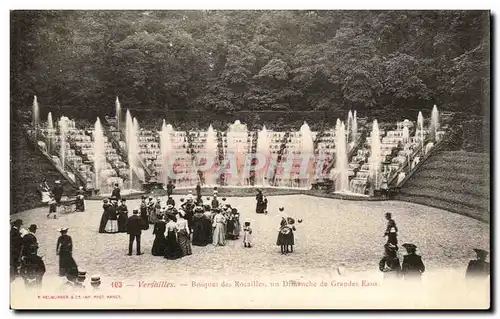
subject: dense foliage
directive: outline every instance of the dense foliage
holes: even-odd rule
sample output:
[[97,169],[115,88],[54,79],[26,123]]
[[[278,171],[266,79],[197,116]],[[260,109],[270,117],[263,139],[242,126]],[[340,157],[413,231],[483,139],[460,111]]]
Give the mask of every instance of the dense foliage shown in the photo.
[[199,11],[15,11],[11,13],[12,103],[14,107],[28,109],[34,94],[38,96],[42,105],[70,107],[79,113],[93,107],[112,114],[115,97],[119,96],[124,107],[166,117],[173,110],[187,111],[191,114],[214,114],[229,115],[242,111],[250,112],[249,116],[257,120],[263,113],[272,111],[284,114],[307,111],[334,114],[356,108],[361,115],[396,116],[418,109],[428,110],[436,103],[441,110],[460,111],[481,114],[489,105],[490,22],[489,12],[478,11]]

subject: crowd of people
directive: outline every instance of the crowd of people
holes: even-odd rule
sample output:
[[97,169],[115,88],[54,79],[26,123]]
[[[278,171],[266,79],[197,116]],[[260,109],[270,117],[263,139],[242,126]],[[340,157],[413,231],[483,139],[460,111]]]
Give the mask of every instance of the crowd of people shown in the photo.
[[[23,222],[21,219],[17,219],[11,223],[10,237],[11,241],[10,254],[10,274],[12,283],[18,277],[22,278],[26,288],[40,288],[43,282],[43,278],[47,270],[43,257],[38,254],[39,246],[36,234],[38,228],[36,224],[31,224],[26,231],[23,227],[22,229]],[[73,242],[71,236],[68,235],[69,228],[64,227],[59,230],[60,234],[56,243],[56,253],[59,257],[59,276],[66,279],[61,285],[62,291],[72,288],[85,288],[86,272],[79,268],[73,257]],[[99,289],[101,283],[100,276],[91,276],[91,285],[95,290]]]
[[[402,277],[409,280],[420,280],[422,275],[426,269],[421,256],[416,253],[417,245],[410,243],[405,243],[402,245],[405,249],[407,254],[403,256],[403,260],[401,263],[398,254],[398,229],[396,223],[392,217],[392,213],[386,213],[385,217],[387,221],[387,226],[383,237],[387,237],[387,241],[384,245],[384,255],[379,264],[379,270],[384,273],[384,278],[391,279],[396,279]],[[489,276],[490,272],[490,266],[486,261],[487,251],[480,249],[474,249],[478,259],[470,261],[466,270],[466,278],[484,278]]]
[[[169,190],[166,202],[151,196],[142,196],[140,208],[133,210],[130,217],[126,199],[121,197],[120,190],[116,184],[111,197],[103,201],[103,212],[98,231],[102,233],[127,233],[129,237],[128,256],[132,255],[135,242],[137,255],[142,255],[141,244],[142,232],[149,230],[151,226],[154,237],[151,254],[169,259],[178,259],[192,254],[192,246],[206,246],[210,244],[217,246],[225,246],[227,240],[238,240],[242,236],[243,248],[252,248],[253,231],[250,219],[246,219],[242,228],[240,221],[240,214],[237,209],[227,202],[226,198],[219,199],[217,188],[214,188],[213,196],[202,199],[200,187],[196,187],[196,197],[190,191],[186,198],[181,198],[178,206],[172,196],[173,187]],[[22,228],[23,220],[17,219],[11,223],[11,256],[10,269],[12,281],[19,276],[23,279],[26,287],[40,287],[46,269],[42,256],[38,256],[37,225],[33,224],[26,230]],[[386,213],[387,226],[383,236],[388,238],[384,246],[384,255],[379,264],[379,270],[384,273],[384,278],[420,279],[426,268],[421,256],[416,253],[417,245],[406,243],[402,245],[408,251],[401,262],[398,256],[398,228],[390,213]],[[61,228],[59,237],[56,244],[56,253],[59,257],[59,276],[67,278],[63,287],[84,287],[86,273],[79,268],[73,257],[73,242],[67,228]],[[294,235],[296,228],[295,219],[284,215],[284,207],[280,207],[281,219],[276,243],[281,249],[281,254],[292,253],[295,242]],[[478,259],[470,261],[466,271],[466,278],[489,277],[490,267],[486,259],[488,252],[481,249],[474,249]],[[267,213],[268,199],[258,189],[256,197],[256,213]],[[98,290],[100,283],[99,275],[91,278],[91,286]],[[298,219],[299,225],[303,221]]]

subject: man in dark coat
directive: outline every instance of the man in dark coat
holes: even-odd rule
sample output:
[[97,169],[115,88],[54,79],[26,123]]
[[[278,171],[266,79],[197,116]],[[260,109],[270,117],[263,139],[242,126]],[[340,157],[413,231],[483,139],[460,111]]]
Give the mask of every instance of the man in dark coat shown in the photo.
[[408,244],[406,243],[402,245],[407,251],[408,254],[404,256],[402,264],[402,273],[405,279],[420,279],[423,272],[425,272],[425,267],[420,256],[416,254],[416,249],[417,247],[413,244]]
[[388,239],[387,243],[389,243],[395,246],[396,246],[396,250],[398,249],[397,246],[398,243],[397,236],[398,229],[395,222],[392,218],[392,217],[391,213],[386,213],[385,216],[386,220],[388,221],[385,233],[384,232],[384,237],[387,235]]
[[118,184],[115,184],[111,196],[112,197],[116,198],[116,200],[121,200],[121,195],[120,193],[121,191]]
[[35,252],[23,257],[22,264],[20,270],[21,277],[23,278],[26,288],[40,288],[42,284],[42,280],[46,270],[45,264],[41,257],[36,254],[38,253]]
[[127,223],[127,232],[129,235],[129,246],[128,255],[131,256],[132,254],[132,250],[134,239],[136,242],[136,251],[137,255],[142,255],[140,246],[143,223],[142,219],[138,216],[139,212],[138,210],[133,210],[133,215],[128,218]]
[[257,189],[256,202],[256,213],[261,214],[259,213],[264,213],[263,206],[263,195],[261,190],[259,189]]
[[169,180],[167,186],[167,196],[171,196],[173,193],[174,188],[175,190],[175,185],[173,184],[171,180]]
[[384,250],[385,250],[383,258],[379,261],[379,270],[384,273],[384,278],[398,278],[401,273],[401,267],[399,258],[397,256],[397,249],[395,245],[388,243],[384,245]]
[[466,278],[487,278],[490,274],[490,264],[486,260],[488,253],[487,251],[480,249],[474,249],[477,256],[477,259],[470,261],[466,270]]
[[56,180],[55,183],[54,187],[52,190],[55,200],[58,206],[60,203],[63,193],[63,188],[60,180]]
[[10,267],[11,281],[15,280],[15,278],[18,274],[19,267],[21,263],[20,262],[22,248],[23,242],[23,238],[21,237],[20,228],[23,223],[21,219],[16,219],[13,223],[11,227],[10,234]]
[[22,256],[28,256],[33,254],[37,254],[38,248],[38,244],[37,239],[35,235],[37,228],[36,224],[31,224],[28,229],[29,233],[28,233],[23,237],[22,252]]

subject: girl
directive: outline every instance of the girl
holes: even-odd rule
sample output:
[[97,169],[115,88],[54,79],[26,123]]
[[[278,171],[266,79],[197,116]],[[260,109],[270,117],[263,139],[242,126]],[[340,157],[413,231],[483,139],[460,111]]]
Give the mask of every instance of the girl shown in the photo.
[[245,248],[249,247],[248,248],[252,247],[252,229],[250,224],[251,224],[249,220],[248,220],[246,221],[245,221],[243,230],[244,232],[244,239],[243,237],[244,246]]

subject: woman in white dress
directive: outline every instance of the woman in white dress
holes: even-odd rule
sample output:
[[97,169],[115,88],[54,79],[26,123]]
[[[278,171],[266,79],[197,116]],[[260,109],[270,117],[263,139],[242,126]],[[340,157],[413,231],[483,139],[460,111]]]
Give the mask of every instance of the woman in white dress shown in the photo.
[[222,213],[217,209],[214,217],[212,226],[213,228],[213,245],[216,246],[225,246],[225,227],[226,219]]

